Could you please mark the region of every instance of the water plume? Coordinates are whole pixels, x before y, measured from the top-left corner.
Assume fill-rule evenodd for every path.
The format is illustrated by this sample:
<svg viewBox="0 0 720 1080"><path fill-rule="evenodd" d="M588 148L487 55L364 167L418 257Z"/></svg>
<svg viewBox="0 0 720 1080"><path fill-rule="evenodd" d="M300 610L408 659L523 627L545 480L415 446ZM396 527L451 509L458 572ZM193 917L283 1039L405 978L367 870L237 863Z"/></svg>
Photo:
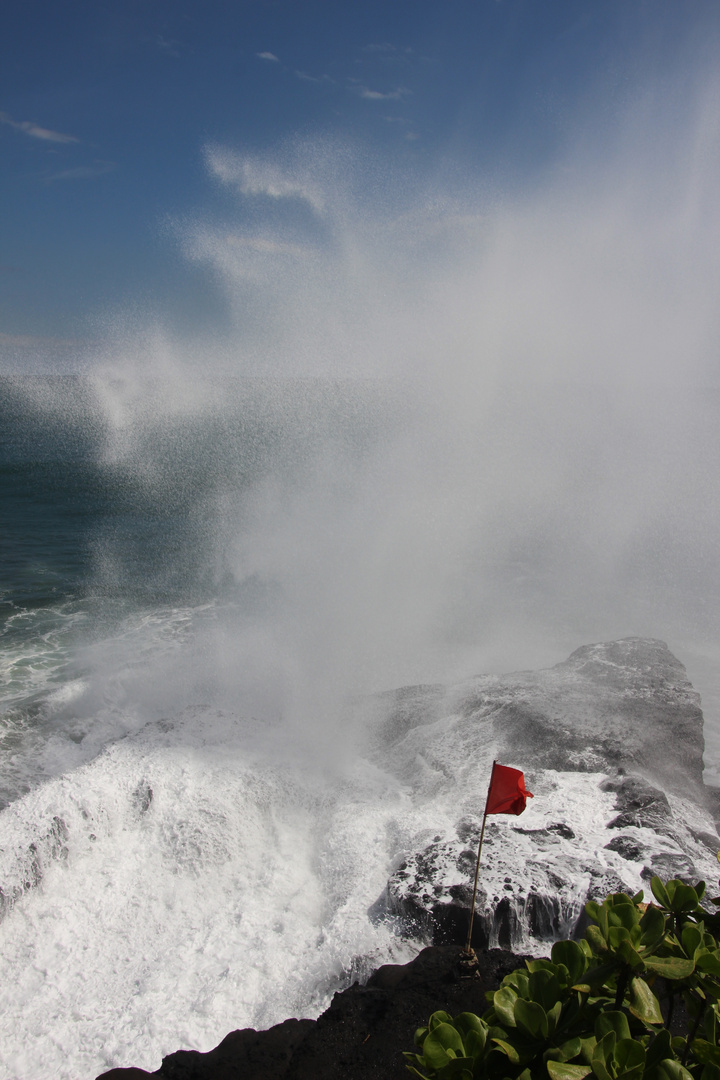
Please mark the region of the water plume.
<svg viewBox="0 0 720 1080"><path fill-rule="evenodd" d="M276 680L306 699L301 714L336 713L343 694L479 668L546 662L579 640L648 632L679 642L711 640L717 624L704 598L719 591L712 556L716 535L716 423L717 86L711 82L684 110L638 107L603 146L603 161L582 147L509 196L467 173L442 182L415 169L402 172L333 139L296 140L263 157L214 146L205 154L210 178L236 193L236 213L176 223L184 254L210 268L226 296L234 330L222 341L181 343L166 338L120 351L91 377L106 428L105 459L111 469L128 468L160 501L182 488L197 523L206 578L264 597L260 636L269 646Z"/></svg>
<svg viewBox="0 0 720 1080"><path fill-rule="evenodd" d="M133 1061L151 1068L182 1039L208 1050L229 1028L315 1013L347 973L398 954L393 925L367 915L399 861L453 821L456 807L421 754L396 766L368 755L367 694L397 686L556 663L581 643L636 635L666 639L704 695L710 765L717 765L718 497L717 253L720 249L717 84L709 80L697 94L641 106L592 153L582 139L554 164L509 187L456 161L432 174L411 162L390 164L335 139L299 139L263 155L215 146L206 151L209 181L233 197L229 208L173 223L180 251L213 275L226 300L229 329L183 338L144 319L108 317L105 349L87 349L71 374L8 377L3 384L19 442L58 481L76 483L82 520L82 586L64 608L48 590L42 617L52 618L53 658L31 655L19 633L13 677L12 761L3 782L3 873L20 905L9 969L23 979L23 1024L6 1008L11 1069L30 1076L29 1045L47 1076L65 1068L46 1022L73 1003L79 1052L68 1068ZM62 925L71 945L60 959L48 926ZM472 802L478 777L463 763ZM141 945L128 943L127 927L138 925ZM24 891L28 864L40 887Z"/></svg>

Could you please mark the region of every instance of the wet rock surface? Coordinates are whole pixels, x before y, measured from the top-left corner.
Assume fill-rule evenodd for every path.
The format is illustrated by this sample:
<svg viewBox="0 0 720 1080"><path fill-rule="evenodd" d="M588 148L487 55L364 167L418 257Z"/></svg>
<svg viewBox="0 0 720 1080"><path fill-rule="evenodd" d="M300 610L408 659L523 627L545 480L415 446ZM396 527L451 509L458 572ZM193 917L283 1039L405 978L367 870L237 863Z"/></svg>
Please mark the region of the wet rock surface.
<svg viewBox="0 0 720 1080"><path fill-rule="evenodd" d="M661 640L632 638L578 648L567 660L547 670L477 678L440 695L437 687L405 689L379 729L378 740L399 769L403 753L420 778L452 776L458 813L454 826L431 838L403 859L389 880L384 900L388 912L405 923L406 930L438 943L458 940L467 923L484 800L475 773L489 778L492 757L522 769L535 798L521 817L491 816L486 829L473 935L475 947L536 948L561 936L578 936L585 928L584 903L613 891L647 891L651 876L701 878L717 876L717 802L702 780L704 739L701 703L682 666ZM421 700L414 727L409 724L408 702ZM404 775L411 784L416 782L409 767Z"/></svg>

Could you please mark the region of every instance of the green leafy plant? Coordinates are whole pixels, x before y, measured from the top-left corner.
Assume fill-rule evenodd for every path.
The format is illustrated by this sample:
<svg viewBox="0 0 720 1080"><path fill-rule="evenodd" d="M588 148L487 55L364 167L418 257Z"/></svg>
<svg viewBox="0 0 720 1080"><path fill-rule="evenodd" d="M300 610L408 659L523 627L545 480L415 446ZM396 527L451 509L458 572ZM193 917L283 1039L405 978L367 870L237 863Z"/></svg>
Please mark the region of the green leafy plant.
<svg viewBox="0 0 720 1080"><path fill-rule="evenodd" d="M591 921L581 942L561 941L554 944L549 958L531 960L504 978L499 989L487 995L489 1010L481 1017L465 1012L454 1018L439 1011L415 1035L416 1053L404 1053L408 1069L423 1080L583 1080L589 1076L597 1080L720 1080L720 945L720 916L700 906L706 889L702 882L693 886L676 879L663 883L655 876L651 883L654 902L643 904L643 895L610 894L602 903L588 902L585 909ZM690 1021L684 1034L671 1036L675 1000L682 999ZM656 990L662 984L668 1003L664 1017Z"/></svg>

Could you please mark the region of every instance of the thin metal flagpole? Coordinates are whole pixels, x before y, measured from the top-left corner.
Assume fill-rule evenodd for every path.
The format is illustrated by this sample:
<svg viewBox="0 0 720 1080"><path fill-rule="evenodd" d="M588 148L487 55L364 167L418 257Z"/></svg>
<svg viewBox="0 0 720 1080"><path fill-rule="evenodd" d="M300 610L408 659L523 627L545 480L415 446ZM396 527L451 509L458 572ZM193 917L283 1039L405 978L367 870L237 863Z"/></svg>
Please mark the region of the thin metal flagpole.
<svg viewBox="0 0 720 1080"><path fill-rule="evenodd" d="M475 910L476 899L480 862L490 795L492 788L495 767L497 763L494 759L487 795L478 849L476 864L468 931L467 940L465 948L465 954L472 954L471 942Z"/></svg>

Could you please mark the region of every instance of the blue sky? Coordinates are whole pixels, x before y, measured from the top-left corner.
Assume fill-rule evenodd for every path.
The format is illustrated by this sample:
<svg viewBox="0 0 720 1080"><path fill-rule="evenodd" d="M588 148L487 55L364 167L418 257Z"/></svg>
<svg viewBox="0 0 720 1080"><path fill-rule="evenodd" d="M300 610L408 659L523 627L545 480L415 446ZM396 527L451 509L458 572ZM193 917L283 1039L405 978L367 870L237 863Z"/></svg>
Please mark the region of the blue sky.
<svg viewBox="0 0 720 1080"><path fill-rule="evenodd" d="M681 95L717 46L720 17L717 0L352 0L343 3L326 0L136 0L88 0L54 5L45 0L28 0L5 11L0 46L0 124L2 243L0 250L0 342L36 338L83 340L107 311L141 309L182 330L208 326L227 317L224 301L206 267L185 258L173 232L187 216L227 212L233 195L208 176L207 147L264 155L293 139L333 138L393 170L401 189L404 176L473 174L499 191L534 186L574 144L602 157L602 143L630 102L659 96L671 81Z"/></svg>

